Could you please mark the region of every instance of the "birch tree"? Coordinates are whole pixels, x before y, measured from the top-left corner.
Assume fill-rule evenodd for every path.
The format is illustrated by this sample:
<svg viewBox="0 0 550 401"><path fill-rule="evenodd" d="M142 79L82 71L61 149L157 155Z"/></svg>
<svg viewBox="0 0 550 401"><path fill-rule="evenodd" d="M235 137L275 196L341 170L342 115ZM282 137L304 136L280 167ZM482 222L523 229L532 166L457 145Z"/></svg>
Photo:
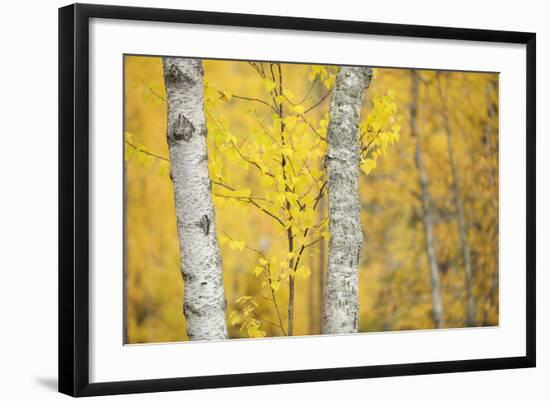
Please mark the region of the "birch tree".
<svg viewBox="0 0 550 401"><path fill-rule="evenodd" d="M451 172L453 200L455 208L460 246L464 264L466 300L466 325L471 326L476 326L476 308L472 286L472 271L471 252L468 240L467 226L460 186L460 178L457 170L453 146L453 141L449 118L449 112L442 89L441 78L438 73L438 91L443 107L442 114L444 129L447 139L447 146L449 163Z"/></svg>
<svg viewBox="0 0 550 401"><path fill-rule="evenodd" d="M372 76L372 69L363 67L340 67L331 99L327 137L328 146L326 160L328 191L328 206L330 235L325 296L324 334L353 333L358 332L358 270L363 238L360 221L360 205L358 189L359 169L361 150L359 128L360 113L364 93L370 83Z"/></svg>
<svg viewBox="0 0 550 401"><path fill-rule="evenodd" d="M422 223L424 234L426 251L428 259L430 278L432 301L432 318L437 328L443 327L444 323L444 313L441 295L441 289L439 269L436 254L435 243L433 228L433 216L430 205L429 181L423 157L417 119L418 119L418 95L419 78L418 74L415 70L411 70L412 85L411 90L410 117L410 128L411 134L415 139L415 164L417 169L420 191L422 218Z"/></svg>
<svg viewBox="0 0 550 401"><path fill-rule="evenodd" d="M168 115L167 122L167 139L170 156L170 174L173 184L178 233L180 245L181 269L185 287L183 310L186 320L189 340L218 340L227 338L226 315L225 311L226 307L222 277L222 263L216 233L216 221L211 192L211 183L209 178L206 140L207 130L204 113L203 76L202 61L195 59L174 58L164 57L163 65Z"/></svg>

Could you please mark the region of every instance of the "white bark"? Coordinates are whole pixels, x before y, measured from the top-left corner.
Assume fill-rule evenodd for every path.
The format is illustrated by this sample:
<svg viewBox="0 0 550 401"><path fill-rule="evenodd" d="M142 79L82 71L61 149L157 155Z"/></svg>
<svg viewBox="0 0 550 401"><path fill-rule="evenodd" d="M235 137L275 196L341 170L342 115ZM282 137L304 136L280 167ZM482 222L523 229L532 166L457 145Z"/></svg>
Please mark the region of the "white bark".
<svg viewBox="0 0 550 401"><path fill-rule="evenodd" d="M432 318L437 328L444 327L444 314L441 296L441 289L439 269L436 256L435 241L433 230L433 216L431 212L428 175L425 168L417 123L418 89L419 78L416 71L411 71L412 79L412 96L410 107L410 126L411 134L415 139L415 162L417 169L421 195L422 220L425 240L426 251L428 259L432 297Z"/></svg>
<svg viewBox="0 0 550 401"><path fill-rule="evenodd" d="M327 138L328 148L326 161L328 194L328 206L330 237L325 296L324 334L353 333L358 332L358 270L363 238L360 221L360 206L358 188L360 153L359 122L364 91L368 88L372 75L372 69L363 67L341 67L338 73L330 104L329 123Z"/></svg>
<svg viewBox="0 0 550 401"><path fill-rule="evenodd" d="M190 340L211 340L227 338L226 307L222 277L222 264L216 235L215 214L212 201L211 186L208 171L206 136L207 132L204 110L203 83L203 71L201 61L196 59L170 58L166 56L163 61L168 113L167 128L167 140L170 154L171 170L170 174L173 184L181 260L181 271L184 281L185 290L183 310L187 326L187 333Z"/></svg>

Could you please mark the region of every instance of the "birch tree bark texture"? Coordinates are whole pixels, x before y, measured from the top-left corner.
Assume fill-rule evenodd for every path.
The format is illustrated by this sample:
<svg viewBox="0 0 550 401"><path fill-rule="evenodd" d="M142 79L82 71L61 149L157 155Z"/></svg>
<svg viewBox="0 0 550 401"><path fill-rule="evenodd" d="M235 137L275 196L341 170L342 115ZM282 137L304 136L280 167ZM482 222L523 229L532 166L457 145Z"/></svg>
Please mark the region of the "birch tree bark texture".
<svg viewBox="0 0 550 401"><path fill-rule="evenodd" d="M415 139L415 162L418 173L420 192L422 216L422 221L426 250L428 259L432 297L432 318L436 327L440 328L444 326L444 314L442 301L439 268L437 261L435 245L435 239L433 231L433 215L431 211L429 188L429 180L424 163L422 150L417 122L418 112L418 88L419 80L418 73L412 69L411 74L412 81L411 90L410 117L410 128L411 134Z"/></svg>
<svg viewBox="0 0 550 401"><path fill-rule="evenodd" d="M338 73L331 99L329 115L329 123L327 136L328 148L326 160L330 241L328 253L328 265L326 278L323 334L354 333L358 331L358 270L363 238L360 220L360 205L358 188L360 153L359 122L364 93L370 83L372 76L372 69L365 67L341 67Z"/></svg>
<svg viewBox="0 0 550 401"><path fill-rule="evenodd" d="M207 129L204 111L203 74L202 62L197 59L163 57L163 65L167 102L167 139L170 157L170 176L173 184L181 263L181 271L184 282L183 312L186 320L187 334L190 340L218 340L227 338L226 307L222 276L222 263L216 235L216 222L208 170L207 146L206 141Z"/></svg>

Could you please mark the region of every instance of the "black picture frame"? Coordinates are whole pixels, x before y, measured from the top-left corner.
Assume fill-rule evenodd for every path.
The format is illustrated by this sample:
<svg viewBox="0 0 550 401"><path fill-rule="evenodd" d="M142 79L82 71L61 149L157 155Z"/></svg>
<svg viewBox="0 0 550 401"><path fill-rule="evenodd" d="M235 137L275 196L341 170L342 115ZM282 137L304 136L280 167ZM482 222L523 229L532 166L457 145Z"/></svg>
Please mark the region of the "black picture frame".
<svg viewBox="0 0 550 401"><path fill-rule="evenodd" d="M227 387L395 376L534 367L536 363L536 287L536 198L535 166L536 126L536 34L531 33L334 20L163 9L97 5L73 4L59 9L59 339L59 391L72 396L87 396ZM524 356L514 357L387 365L240 374L93 383L89 381L89 147L89 22L91 18L189 23L197 24L330 32L523 44L526 48L526 148L527 152L526 189L526 352Z"/></svg>

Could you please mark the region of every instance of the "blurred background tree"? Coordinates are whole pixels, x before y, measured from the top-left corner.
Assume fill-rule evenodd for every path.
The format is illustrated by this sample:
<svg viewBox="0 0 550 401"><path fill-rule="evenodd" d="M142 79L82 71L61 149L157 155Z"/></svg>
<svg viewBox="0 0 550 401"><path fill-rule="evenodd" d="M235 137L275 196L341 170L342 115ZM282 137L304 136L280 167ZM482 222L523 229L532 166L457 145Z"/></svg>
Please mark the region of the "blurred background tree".
<svg viewBox="0 0 550 401"><path fill-rule="evenodd" d="M321 333L324 278L326 272L327 242L324 164L329 99L337 68L330 66L204 60L206 113L209 132L209 163L223 264L229 334L230 338L287 335L291 326L293 336ZM459 175L458 197L462 200L465 236L470 253L472 298L475 302L476 325L498 325L498 74L418 71L417 124L429 186L430 202L445 327L465 327L468 323L467 283L463 247L460 236L453 168ZM359 275L359 331L374 331L434 328L429 267L422 224L421 190L414 158L416 142L410 131L411 70L377 68L363 104L361 131L365 152L362 156L360 184L362 226L364 239ZM127 343L161 342L186 340L181 298L183 287L179 269L179 251L166 136L166 108L161 58L129 56L125 57L126 228L126 265L125 334ZM453 164L449 159L449 131L452 136Z"/></svg>

